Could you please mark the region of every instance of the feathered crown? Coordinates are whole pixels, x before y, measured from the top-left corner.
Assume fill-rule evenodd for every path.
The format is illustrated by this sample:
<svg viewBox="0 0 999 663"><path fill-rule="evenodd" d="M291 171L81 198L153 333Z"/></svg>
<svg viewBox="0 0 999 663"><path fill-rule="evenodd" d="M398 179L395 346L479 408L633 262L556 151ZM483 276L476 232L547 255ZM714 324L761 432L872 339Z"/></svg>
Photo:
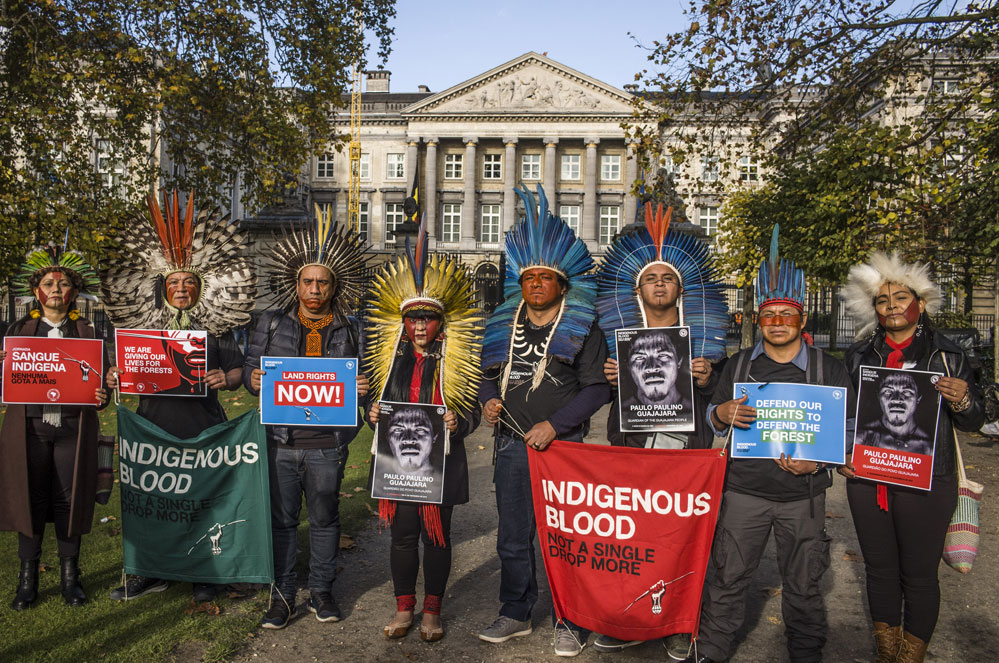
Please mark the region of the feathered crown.
<svg viewBox="0 0 999 663"><path fill-rule="evenodd" d="M713 257L707 245L693 236L669 231L672 207L664 215L661 203L653 214L651 202L645 204L645 227L637 232L619 236L608 249L597 275L598 295L596 302L600 324L606 335L611 356L616 354L615 331L622 328L645 327L647 323L637 286L644 271L652 265L665 265L677 274L683 289L679 302L680 324L690 326L694 356L718 359L725 356L725 337L727 326L727 306Z"/></svg>
<svg viewBox="0 0 999 663"><path fill-rule="evenodd" d="M315 220L308 228L297 230L282 228L281 237L275 237L275 245L271 251L263 256L262 263L265 272L264 287L267 307L289 308L296 299L296 286L300 272L307 266L323 266L331 272L334 282L332 305L334 311L342 320L355 311L364 289L364 271L367 265L366 247L357 234L352 233L335 222L331 207L325 211L317 204L315 208Z"/></svg>
<svg viewBox="0 0 999 663"><path fill-rule="evenodd" d="M439 337L442 341L440 367L444 403L449 408L467 412L474 406L481 374L479 358L483 319L481 311L475 307L474 283L457 259L439 255L428 256L426 250L426 235L422 224L415 252L410 247L408 239L406 255L385 264L375 279L368 305L366 356L372 393L382 394L390 374L400 341L405 333L403 320L405 312L417 309L432 310L440 314L443 324Z"/></svg>
<svg viewBox="0 0 999 663"><path fill-rule="evenodd" d="M768 257L761 263L756 282L756 295L758 309L770 304L788 304L804 311L806 293L805 275L803 271L795 266L794 262L782 258L778 252L778 246L779 224L775 224L773 229Z"/></svg>
<svg viewBox="0 0 999 663"><path fill-rule="evenodd" d="M76 251L51 243L47 245L36 247L26 257L13 283L13 294L22 297L34 297L31 282L33 276L49 268L58 268L67 272L70 279L81 295L92 297L98 290L100 282L94 270L86 261L82 254Z"/></svg>
<svg viewBox="0 0 999 663"><path fill-rule="evenodd" d="M216 336L250 322L257 290L257 279L252 263L241 255L245 242L237 223L218 209L196 209L193 192L189 196L182 217L177 191L171 195L164 191L162 210L153 196L147 196L149 218L136 218L117 240L120 248L109 269L102 274L102 287L107 315L116 327L163 329L182 327L204 329ZM195 304L185 311L178 311L164 301L164 277L179 271L194 273L202 284Z"/></svg>
<svg viewBox="0 0 999 663"><path fill-rule="evenodd" d="M551 269L566 279L568 287L563 304L547 349L547 353L567 363L572 361L578 352L596 317L595 299L596 293L596 280L592 274L587 274L595 264L585 244L562 219L551 214L542 186L537 186L537 200L522 183L521 188L516 190L524 204L526 216L507 233L505 242L506 268L504 287L505 301L496 310L486 324L483 355L483 366L488 367L499 365L508 360L515 323L523 302L519 280L521 274L526 270L539 267Z"/></svg>
<svg viewBox="0 0 999 663"><path fill-rule="evenodd" d="M889 256L881 252L874 252L866 264L858 264L850 268L847 282L841 291L848 312L855 321L856 339L861 338L875 329L878 323L874 304L874 300L884 283L892 283L911 289L925 304L925 312L929 315L934 315L939 311L942 301L941 289L929 279L929 265L917 263L903 263L896 251Z"/></svg>

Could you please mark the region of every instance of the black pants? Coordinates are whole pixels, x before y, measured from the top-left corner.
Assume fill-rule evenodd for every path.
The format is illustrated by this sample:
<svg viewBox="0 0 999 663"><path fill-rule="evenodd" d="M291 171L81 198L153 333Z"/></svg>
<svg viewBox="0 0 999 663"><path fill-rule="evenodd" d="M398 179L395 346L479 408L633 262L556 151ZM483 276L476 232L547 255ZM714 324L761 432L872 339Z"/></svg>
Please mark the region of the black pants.
<svg viewBox="0 0 999 663"><path fill-rule="evenodd" d="M439 506L443 534L445 545L440 547L431 542L420 515L420 503L398 501L391 527L391 542L390 563L394 586L395 596L403 596L414 595L417 577L420 565L419 550L419 542L422 537L424 548L424 589L426 595L443 596L450 573L452 554L450 539L451 521L453 506Z"/></svg>
<svg viewBox="0 0 999 663"><path fill-rule="evenodd" d="M74 557L80 554L80 536L68 536L73 478L78 436L78 419L74 418L63 420L63 425L57 428L45 423L40 418L28 417L26 434L29 494L33 536L18 535L18 551L20 559L27 561L40 559L45 526L50 514L54 521L59 557Z"/></svg>
<svg viewBox="0 0 999 663"><path fill-rule="evenodd" d="M869 481L848 480L847 491L852 514L865 562L868 599L872 620L894 626L903 625L906 631L925 641L930 641L938 618L940 597L938 568L943 549L946 530L957 504L957 476L952 475L933 477L932 491L888 486L888 511L881 510L876 499L877 485Z"/></svg>

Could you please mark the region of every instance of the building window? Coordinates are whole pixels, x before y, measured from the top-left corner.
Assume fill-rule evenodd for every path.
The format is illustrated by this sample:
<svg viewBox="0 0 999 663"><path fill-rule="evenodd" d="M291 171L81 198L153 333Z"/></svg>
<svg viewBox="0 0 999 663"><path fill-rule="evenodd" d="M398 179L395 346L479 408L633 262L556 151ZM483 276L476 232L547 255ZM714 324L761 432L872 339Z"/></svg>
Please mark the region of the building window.
<svg viewBox="0 0 999 663"><path fill-rule="evenodd" d="M460 241L461 219L462 204L443 204L442 210L441 243L456 243Z"/></svg>
<svg viewBox="0 0 999 663"><path fill-rule="evenodd" d="M621 159L620 155L601 155L601 181L620 181L621 177Z"/></svg>
<svg viewBox="0 0 999 663"><path fill-rule="evenodd" d="M521 180L541 180L541 154L523 154L521 160Z"/></svg>
<svg viewBox="0 0 999 663"><path fill-rule="evenodd" d="M405 155L402 153L389 153L387 156L387 166L386 179L405 179Z"/></svg>
<svg viewBox="0 0 999 663"><path fill-rule="evenodd" d="M359 159L356 163L358 178L365 181L370 180L370 153L362 153ZM353 163L351 167L355 167Z"/></svg>
<svg viewBox="0 0 999 663"><path fill-rule="evenodd" d="M444 160L444 179L462 179L463 175L463 154L446 154Z"/></svg>
<svg viewBox="0 0 999 663"><path fill-rule="evenodd" d="M752 157L747 155L740 158L739 162L740 178L741 182L757 182L759 179L759 164Z"/></svg>
<svg viewBox="0 0 999 663"><path fill-rule="evenodd" d="M703 229L709 237L714 237L716 233L719 219L718 206L706 206L700 208L698 225Z"/></svg>
<svg viewBox="0 0 999 663"><path fill-rule="evenodd" d="M599 243L605 245L611 243L618 232L620 228L620 206L600 206L599 211Z"/></svg>
<svg viewBox="0 0 999 663"><path fill-rule="evenodd" d="M705 182L714 182L718 181L720 172L719 167L718 157L713 155L701 157L701 180Z"/></svg>
<svg viewBox="0 0 999 663"><path fill-rule="evenodd" d="M316 177L319 179L330 179L334 177L334 155L330 153L326 153L316 157Z"/></svg>
<svg viewBox="0 0 999 663"><path fill-rule="evenodd" d="M404 213L403 204L399 203L388 203L385 207L385 244L390 245L395 244L395 229L404 222Z"/></svg>
<svg viewBox="0 0 999 663"><path fill-rule="evenodd" d="M502 179L502 154L483 154L483 179Z"/></svg>
<svg viewBox="0 0 999 663"><path fill-rule="evenodd" d="M559 208L559 215L576 234L578 235L580 231L580 205L561 205Z"/></svg>
<svg viewBox="0 0 999 663"><path fill-rule="evenodd" d="M575 154L573 155L562 155L561 160L561 180L580 180L580 155Z"/></svg>
<svg viewBox="0 0 999 663"><path fill-rule="evenodd" d="M121 188L124 169L122 161L114 156L111 152L111 146L109 141L105 140L97 140L97 146L96 163L95 163L97 174L103 187L110 190L117 190Z"/></svg>
<svg viewBox="0 0 999 663"><path fill-rule="evenodd" d="M369 202L358 202L358 226L357 230L359 239L364 242L368 241L369 229Z"/></svg>
<svg viewBox="0 0 999 663"><path fill-rule="evenodd" d="M957 94L960 90L960 81L956 80L939 79L935 79L932 84L932 90L938 94L951 95Z"/></svg>
<svg viewBox="0 0 999 663"><path fill-rule="evenodd" d="M498 244L500 235L500 205L496 204L487 204L481 206L480 228L479 239L480 242L490 244Z"/></svg>

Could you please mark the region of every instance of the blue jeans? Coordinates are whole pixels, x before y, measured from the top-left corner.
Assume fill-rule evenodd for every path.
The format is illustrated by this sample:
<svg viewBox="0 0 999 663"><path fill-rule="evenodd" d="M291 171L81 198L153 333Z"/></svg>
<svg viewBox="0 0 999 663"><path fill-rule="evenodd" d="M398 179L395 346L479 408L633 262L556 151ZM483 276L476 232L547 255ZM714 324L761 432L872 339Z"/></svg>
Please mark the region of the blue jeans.
<svg viewBox="0 0 999 663"><path fill-rule="evenodd" d="M530 621L533 607L538 597L534 543L537 531L528 458L526 446L522 439L501 434L497 439L497 450L494 477L498 513L497 552L501 562L500 615L520 621ZM563 620L566 625L575 630L580 629L567 620Z"/></svg>
<svg viewBox="0 0 999 663"><path fill-rule="evenodd" d="M344 473L347 449L297 449L273 445L268 448L269 459L271 519L276 588L291 605L297 590L295 565L298 552L297 535L303 492L306 500L310 533L309 589L313 592L331 592L335 576L340 534L339 505L340 486Z"/></svg>

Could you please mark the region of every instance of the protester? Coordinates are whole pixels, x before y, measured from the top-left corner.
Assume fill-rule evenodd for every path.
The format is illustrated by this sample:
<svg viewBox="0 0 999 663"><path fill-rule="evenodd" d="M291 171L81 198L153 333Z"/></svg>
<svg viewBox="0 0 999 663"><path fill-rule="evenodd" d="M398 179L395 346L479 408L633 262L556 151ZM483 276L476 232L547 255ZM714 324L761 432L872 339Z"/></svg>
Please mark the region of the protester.
<svg viewBox="0 0 999 663"><path fill-rule="evenodd" d="M137 218L114 243L124 248L110 262L112 267L101 276L105 309L114 326L121 329L207 330L206 364L188 376L191 384L203 381L208 390L204 397L184 397L150 394L140 394L137 413L171 435L183 440L194 438L211 427L227 420L218 398L218 389L235 390L242 385L243 356L230 330L249 321L256 294L256 275L251 263L240 255L246 244L235 222L213 210L195 211L193 193L188 198L183 224L176 191L171 198L164 192L166 218L154 197L146 197L151 219ZM168 581L159 578L134 575L109 593L112 600L129 600L167 589ZM217 593L217 585L193 582L194 602L211 601ZM119 369L113 365L108 374L109 387L117 388ZM152 540L143 544L156 545Z"/></svg>
<svg viewBox="0 0 999 663"><path fill-rule="evenodd" d="M373 394L386 401L445 405L444 423L448 431L441 503L380 499L379 514L391 527L390 565L396 600L396 615L383 630L387 638L405 637L413 623L417 576L420 569L419 542L423 541L424 600L420 636L429 643L444 637L441 610L451 566L451 519L454 505L468 503L468 470L464 440L478 425L481 411L475 397L480 380L479 356L482 334L482 317L475 305L472 281L457 259L426 255L426 235L421 226L415 251L408 251L405 257L386 264L376 279L368 309L367 364ZM367 416L372 425L382 422L380 402L372 402ZM424 411L414 408L412 417L428 418ZM410 466L418 462L415 458L402 471L415 472ZM392 426L408 410L394 416ZM421 455L429 460L429 448ZM427 420L422 429L432 430Z"/></svg>
<svg viewBox="0 0 999 663"><path fill-rule="evenodd" d="M878 663L920 663L923 659L938 618L940 599L938 569L948 525L957 503L957 483L954 430L977 431L984 422L984 400L974 381L970 362L962 350L933 328L928 318L939 310L942 298L939 287L929 280L929 266L902 262L897 254L873 253L868 263L852 267L842 295L858 329L858 341L846 352L846 363L855 382L859 382L860 366L907 368L944 374L934 386L943 399L937 424L931 490L926 491L855 478L850 462L840 472L848 477L847 494L865 563L868 603L873 624ZM934 407L931 403L919 403L919 408Z"/></svg>
<svg viewBox="0 0 999 663"><path fill-rule="evenodd" d="M820 582L829 564L829 539L825 530L825 491L832 483L831 473L819 462L793 459L782 454L779 459L737 459L730 463L711 555L711 568L705 588L697 646L699 662L726 661L732 652L734 637L744 621L746 593L773 529L782 583L782 613L791 663L814 663L820 661L828 630ZM777 251L778 227L774 227L768 259L760 267L756 285L761 342L732 356L721 373L707 416L717 436L726 435L732 426L749 429L756 419L755 408L745 405L748 396L732 399L734 383L746 382L814 384L847 388L849 403L854 403L853 388L843 363L803 340L802 330L807 321L804 273L791 262L780 258ZM847 437L852 440L853 414L848 410Z"/></svg>
<svg viewBox="0 0 999 663"><path fill-rule="evenodd" d="M506 233L506 293L515 293L496 309L487 323L482 364L486 375L479 392L486 421L497 426L495 481L498 514L497 551L501 561L500 616L478 635L481 640L496 643L532 633L531 614L538 595L534 547L536 531L527 449L545 450L553 439L581 442L588 429L590 416L610 398L610 390L602 369L607 353L604 335L596 323L595 278L588 274L594 263L585 245L562 219L551 215L543 190L538 186L539 201L525 189L519 191L527 217ZM556 625L555 653L563 657L579 654L589 635L565 619Z"/></svg>
<svg viewBox="0 0 999 663"><path fill-rule="evenodd" d="M91 530L97 492L99 425L97 411L107 405L106 383L94 390L100 406L38 405L8 405L0 436L0 531L18 531L18 555L21 561L17 586L11 609L17 611L28 609L37 599L39 565L46 521L54 521L60 566L60 587L65 603L73 608L88 602L80 581L79 558L82 535ZM96 293L99 282L96 275L79 253L50 246L30 253L14 282L15 294L34 297L36 303L26 316L11 324L6 335L59 338L95 338L95 327L75 308L78 295ZM5 352L0 348L0 364L5 360Z"/></svg>
<svg viewBox="0 0 999 663"><path fill-rule="evenodd" d="M285 233L271 251L262 256L264 281L270 306L257 322L244 365L243 382L254 396L261 390L261 356L357 358L363 354L359 321L350 316L363 289L364 247L357 235L333 226L331 219L317 210L317 222L311 229ZM340 537L339 492L350 443L361 425L347 427L311 426L307 427L267 426L275 584L272 590L270 604L260 623L264 628L282 629L296 612L297 575L295 571L298 526L303 492L309 517L310 556L308 585L310 592L308 608L323 623L343 618L332 592ZM357 377L357 397L364 397L368 390L367 378L360 372Z"/></svg>
<svg viewBox="0 0 999 663"><path fill-rule="evenodd" d="M608 250L599 272L597 306L601 328L606 334L611 357L604 364L605 375L611 386L617 388L618 378L615 333L618 329L690 326L693 356L690 368L695 383L694 400L695 431L688 433L622 433L619 409L612 404L608 419L607 435L612 445L655 448L702 449L711 447L715 435L704 417L718 378L713 362L724 362L727 307L713 258L708 247L695 237L669 231L672 208L664 215L660 204L654 216L651 203L645 203L645 228L635 233L619 236ZM675 661L685 660L689 654L690 634L677 634L663 640L668 654ZM641 644L639 640L622 640L601 634L593 644L598 651L610 652ZM676 391L676 369L661 389Z"/></svg>

